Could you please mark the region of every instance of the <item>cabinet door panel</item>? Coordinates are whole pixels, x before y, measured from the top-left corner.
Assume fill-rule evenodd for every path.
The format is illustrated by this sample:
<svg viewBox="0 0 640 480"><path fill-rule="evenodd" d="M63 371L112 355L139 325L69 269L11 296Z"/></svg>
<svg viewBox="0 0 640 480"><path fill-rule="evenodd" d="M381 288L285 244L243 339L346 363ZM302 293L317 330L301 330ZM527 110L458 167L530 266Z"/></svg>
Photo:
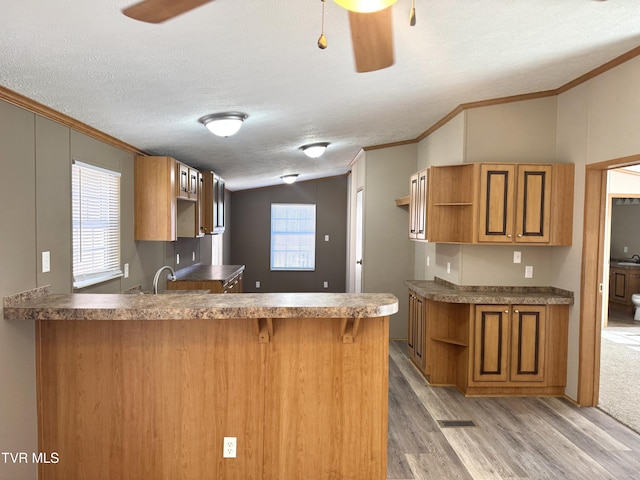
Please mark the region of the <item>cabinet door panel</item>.
<svg viewBox="0 0 640 480"><path fill-rule="evenodd" d="M549 165L534 166L528 165L518 167L518 190L516 210L516 224L517 228L515 241L531 243L549 243L550 214L551 172L553 168Z"/></svg>
<svg viewBox="0 0 640 480"><path fill-rule="evenodd" d="M544 306L519 306L514 308L512 319L511 370L510 381L535 381L540 382L544 381L545 359L545 344L546 322Z"/></svg>
<svg viewBox="0 0 640 480"><path fill-rule="evenodd" d="M508 352L509 324L509 307L502 305L483 305L476 307L476 313L474 321L474 348L473 381L507 381Z"/></svg>
<svg viewBox="0 0 640 480"><path fill-rule="evenodd" d="M626 302L628 289L627 288L627 275L625 271L611 271L612 277L612 287L610 295L610 299L621 302Z"/></svg>
<svg viewBox="0 0 640 480"><path fill-rule="evenodd" d="M514 187L515 165L500 165L482 164L481 171L480 206L479 212L480 224L479 241L500 242L512 242L513 222Z"/></svg>

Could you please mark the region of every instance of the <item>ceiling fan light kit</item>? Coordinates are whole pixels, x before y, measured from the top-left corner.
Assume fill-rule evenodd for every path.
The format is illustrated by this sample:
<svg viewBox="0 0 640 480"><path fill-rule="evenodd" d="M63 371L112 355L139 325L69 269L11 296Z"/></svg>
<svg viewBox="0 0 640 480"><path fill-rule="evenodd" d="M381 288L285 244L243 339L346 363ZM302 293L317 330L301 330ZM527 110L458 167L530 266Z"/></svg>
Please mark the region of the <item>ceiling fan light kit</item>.
<svg viewBox="0 0 640 480"><path fill-rule="evenodd" d="M301 146L300 148L308 157L313 158L317 158L322 156L329 144L328 142L320 142Z"/></svg>
<svg viewBox="0 0 640 480"><path fill-rule="evenodd" d="M380 11L393 5L398 0L334 0L335 3L349 11L360 13L368 13Z"/></svg>
<svg viewBox="0 0 640 480"><path fill-rule="evenodd" d="M222 113L211 114L201 117L198 121L207 127L210 132L221 137L228 137L233 135L238 132L248 115L240 112L226 112Z"/></svg>

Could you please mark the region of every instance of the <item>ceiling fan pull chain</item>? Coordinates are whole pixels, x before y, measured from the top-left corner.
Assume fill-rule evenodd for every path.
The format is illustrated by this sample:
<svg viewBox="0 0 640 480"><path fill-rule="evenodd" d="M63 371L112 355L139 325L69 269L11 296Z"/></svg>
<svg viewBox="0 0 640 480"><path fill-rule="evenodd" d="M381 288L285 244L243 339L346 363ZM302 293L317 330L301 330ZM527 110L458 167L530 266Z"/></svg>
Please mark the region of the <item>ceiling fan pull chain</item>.
<svg viewBox="0 0 640 480"><path fill-rule="evenodd" d="M320 49L326 49L327 47L327 41L324 32L325 10L325 6L326 0L321 0L322 4L322 27L321 34L318 40L317 44Z"/></svg>
<svg viewBox="0 0 640 480"><path fill-rule="evenodd" d="M412 0L412 4L410 12L409 21L410 26L415 26L416 24L415 4L415 0Z"/></svg>

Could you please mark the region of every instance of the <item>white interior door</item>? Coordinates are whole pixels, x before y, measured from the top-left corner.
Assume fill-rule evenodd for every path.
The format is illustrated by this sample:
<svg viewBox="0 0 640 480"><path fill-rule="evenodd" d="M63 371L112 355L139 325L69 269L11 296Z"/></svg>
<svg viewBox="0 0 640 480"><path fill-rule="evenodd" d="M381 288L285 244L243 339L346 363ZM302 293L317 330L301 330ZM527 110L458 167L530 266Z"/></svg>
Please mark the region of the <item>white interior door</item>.
<svg viewBox="0 0 640 480"><path fill-rule="evenodd" d="M356 198L356 231L355 254L355 266L354 270L355 274L355 293L362 293L362 279L363 257L363 189L357 191Z"/></svg>

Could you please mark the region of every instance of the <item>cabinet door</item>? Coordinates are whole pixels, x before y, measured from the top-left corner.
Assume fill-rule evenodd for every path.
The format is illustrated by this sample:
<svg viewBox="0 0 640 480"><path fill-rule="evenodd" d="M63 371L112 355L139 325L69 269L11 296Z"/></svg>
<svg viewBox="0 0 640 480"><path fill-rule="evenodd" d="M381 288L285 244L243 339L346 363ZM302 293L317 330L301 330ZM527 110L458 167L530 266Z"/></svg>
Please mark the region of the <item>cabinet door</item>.
<svg viewBox="0 0 640 480"><path fill-rule="evenodd" d="M427 171L425 170L418 173L418 186L417 217L416 228L417 226L416 239L419 240L426 240L426 220L427 198Z"/></svg>
<svg viewBox="0 0 640 480"><path fill-rule="evenodd" d="M479 234L478 241L483 242L498 242L511 243L513 239L513 217L515 178L515 165L505 165L482 164L480 172L481 176L479 214Z"/></svg>
<svg viewBox="0 0 640 480"><path fill-rule="evenodd" d="M409 239L417 239L418 223L418 173L414 173L410 178L410 192L409 215Z"/></svg>
<svg viewBox="0 0 640 480"><path fill-rule="evenodd" d="M414 329L416 322L416 296L410 292L409 295L408 310L409 308L408 317L408 336L407 340L408 350L410 357L414 358L414 345L416 333Z"/></svg>
<svg viewBox="0 0 640 480"><path fill-rule="evenodd" d="M177 170L178 180L177 185L178 189L176 194L177 198L185 199L189 199L189 167L181 163L177 163Z"/></svg>
<svg viewBox="0 0 640 480"><path fill-rule="evenodd" d="M627 303L629 295L628 294L628 283L627 272L621 269L619 270L611 270L610 275L610 300L623 303Z"/></svg>
<svg viewBox="0 0 640 480"><path fill-rule="evenodd" d="M205 232L204 225L204 180L202 174L199 172L197 172L197 185L196 216L196 232L198 232L198 236L203 236Z"/></svg>
<svg viewBox="0 0 640 480"><path fill-rule="evenodd" d="M479 382L485 381L489 382L502 381L507 381L509 334L510 323L509 318L509 306L501 305L478 305L475 309L475 313L473 333L474 350L473 367L473 380Z"/></svg>
<svg viewBox="0 0 640 480"><path fill-rule="evenodd" d="M518 165L518 179L516 213L516 242L531 243L548 243L550 238L551 189L551 179L552 165Z"/></svg>
<svg viewBox="0 0 640 480"><path fill-rule="evenodd" d="M189 185L188 186L188 198L191 200L196 200L196 202L198 198L199 184L199 173L196 169L188 168Z"/></svg>
<svg viewBox="0 0 640 480"><path fill-rule="evenodd" d="M219 234L225 232L225 183L223 179L217 175L214 175L214 202L213 209L214 215L214 233Z"/></svg>
<svg viewBox="0 0 640 480"><path fill-rule="evenodd" d="M420 369L424 370L425 364L425 301L420 297L416 297L415 307L416 305L414 346L414 359Z"/></svg>
<svg viewBox="0 0 640 480"><path fill-rule="evenodd" d="M511 319L511 350L510 381L515 382L544 382L545 360L546 307L539 306L514 306Z"/></svg>

